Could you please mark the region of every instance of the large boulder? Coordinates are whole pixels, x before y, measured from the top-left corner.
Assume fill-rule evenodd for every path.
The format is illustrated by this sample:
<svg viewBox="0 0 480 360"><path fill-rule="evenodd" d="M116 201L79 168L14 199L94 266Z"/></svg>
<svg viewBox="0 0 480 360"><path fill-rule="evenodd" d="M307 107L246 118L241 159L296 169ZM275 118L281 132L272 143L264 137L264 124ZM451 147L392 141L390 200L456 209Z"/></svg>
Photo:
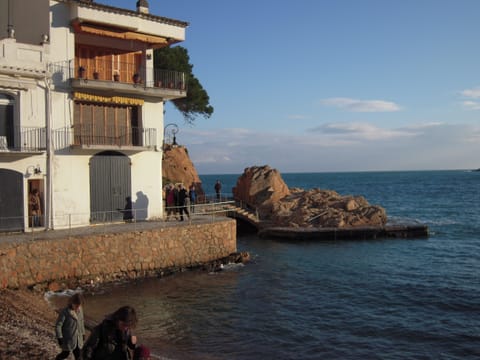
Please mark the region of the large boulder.
<svg viewBox="0 0 480 360"><path fill-rule="evenodd" d="M288 187L283 180L279 172L275 169L270 168L267 164L264 166L255 166L244 169L244 173L238 178L236 185L232 190L233 194L235 200L240 201L247 205L248 207L256 209L263 213L267 212L268 213L274 203L278 201L282 198L290 194Z"/></svg>
<svg viewBox="0 0 480 360"><path fill-rule="evenodd" d="M296 188L288 189L279 172L267 166L258 167L254 166L244 170L233 190L235 200L239 201L256 210L262 220L274 226L291 227L305 227L338 228L374 226L384 226L387 220L385 209L376 205L370 205L363 196L343 196L332 190L313 189L308 191Z"/></svg>

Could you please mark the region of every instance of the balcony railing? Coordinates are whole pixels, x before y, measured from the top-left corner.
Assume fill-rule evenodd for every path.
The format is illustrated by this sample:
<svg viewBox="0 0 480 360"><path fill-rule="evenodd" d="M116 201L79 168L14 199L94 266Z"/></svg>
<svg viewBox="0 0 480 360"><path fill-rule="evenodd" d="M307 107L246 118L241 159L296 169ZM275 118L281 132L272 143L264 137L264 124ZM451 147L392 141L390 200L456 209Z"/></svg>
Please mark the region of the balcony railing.
<svg viewBox="0 0 480 360"><path fill-rule="evenodd" d="M70 79L81 79L89 81L103 81L136 84L149 88L157 88L187 91L187 78L186 73L156 68L147 68L143 66L139 66L133 63L129 63L95 60L96 66L78 65L74 65L74 60L49 64L49 69L56 84L66 83Z"/></svg>
<svg viewBox="0 0 480 360"><path fill-rule="evenodd" d="M89 146L122 147L155 147L157 144L156 128L150 128L108 126L100 131L97 127L81 125L76 125L72 128L65 128L54 130L54 143L55 149L61 149L70 146Z"/></svg>
<svg viewBox="0 0 480 360"><path fill-rule="evenodd" d="M15 126L12 133L10 130L6 135L0 136L0 151L25 152L31 152L42 151L46 149L46 128L42 127L21 127Z"/></svg>

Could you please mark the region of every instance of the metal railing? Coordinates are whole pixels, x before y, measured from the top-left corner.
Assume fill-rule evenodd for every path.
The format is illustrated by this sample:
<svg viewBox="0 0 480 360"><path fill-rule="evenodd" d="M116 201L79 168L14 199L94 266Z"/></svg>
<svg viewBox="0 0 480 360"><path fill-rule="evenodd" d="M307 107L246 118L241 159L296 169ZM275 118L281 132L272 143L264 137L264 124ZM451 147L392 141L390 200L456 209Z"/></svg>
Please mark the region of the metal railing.
<svg viewBox="0 0 480 360"><path fill-rule="evenodd" d="M74 125L74 128L68 127L54 130L54 145L55 149L61 149L73 145L83 145L126 146L153 147L157 145L156 128L127 127L109 126L101 128L85 125Z"/></svg>
<svg viewBox="0 0 480 360"><path fill-rule="evenodd" d="M144 87L153 88L172 89L186 91L188 82L187 75L183 72L174 71L151 67L147 67L133 63L119 62L109 60L93 59L89 63L95 63L95 65L88 65L87 63L76 65L74 60L50 63L48 67L55 85L67 84L70 79L80 79L98 81L105 81L136 84L140 84Z"/></svg>
<svg viewBox="0 0 480 360"><path fill-rule="evenodd" d="M130 226L135 232L139 227L151 225L157 227L197 223L208 223L216 221L222 217L226 217L227 213L231 210L232 201L205 204L187 205L188 215L184 213L184 221L180 222L180 209L186 206L176 206L168 208L174 216L167 219L167 208L165 209L163 218L148 218L148 209L117 210L86 213L74 213L59 215L55 215L52 220L54 225L55 230L62 231L66 230L80 234L84 234L90 232L108 232L108 226ZM44 237L47 221L44 215L40 216L8 217L0 217L0 240L4 237L21 235L33 240L40 237Z"/></svg>
<svg viewBox="0 0 480 360"><path fill-rule="evenodd" d="M0 151L13 151L22 152L41 151L46 149L46 127L25 127L15 126L12 132L0 137Z"/></svg>

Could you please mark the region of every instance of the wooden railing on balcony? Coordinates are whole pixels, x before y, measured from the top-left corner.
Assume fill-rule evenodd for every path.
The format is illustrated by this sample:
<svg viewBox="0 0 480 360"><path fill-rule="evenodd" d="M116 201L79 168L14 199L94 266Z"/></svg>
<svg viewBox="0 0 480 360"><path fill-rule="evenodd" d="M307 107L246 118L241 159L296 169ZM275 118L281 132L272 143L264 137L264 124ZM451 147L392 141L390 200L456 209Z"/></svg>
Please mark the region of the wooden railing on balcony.
<svg viewBox="0 0 480 360"><path fill-rule="evenodd" d="M65 128L55 130L54 138L55 148L60 149L73 145L78 146L104 146L108 147L113 146L123 147L127 146L134 147L152 147L156 146L156 128L127 127L109 126L101 130L97 127L82 125L74 125L74 128Z"/></svg>
<svg viewBox="0 0 480 360"><path fill-rule="evenodd" d="M172 89L187 91L187 78L186 73L156 68L147 68L131 63L117 63L115 69L111 63L102 65L94 68L90 66L80 64L74 66L74 60L63 62L50 64L49 69L53 76L54 80L60 83L72 79L79 79L105 81L136 84L140 84L144 87Z"/></svg>

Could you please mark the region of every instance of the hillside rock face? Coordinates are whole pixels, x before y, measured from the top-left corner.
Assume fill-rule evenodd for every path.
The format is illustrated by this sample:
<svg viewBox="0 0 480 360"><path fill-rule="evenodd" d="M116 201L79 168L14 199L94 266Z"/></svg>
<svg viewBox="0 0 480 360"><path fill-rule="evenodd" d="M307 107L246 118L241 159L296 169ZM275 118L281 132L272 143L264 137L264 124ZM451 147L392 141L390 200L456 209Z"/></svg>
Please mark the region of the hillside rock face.
<svg viewBox="0 0 480 360"><path fill-rule="evenodd" d="M189 156L186 148L182 146L177 146L167 145L164 149L164 154L162 164L162 176L164 185L171 183L183 183L187 189L193 184L195 184L197 195L203 195L203 190L201 185L201 181L195 168Z"/></svg>
<svg viewBox="0 0 480 360"><path fill-rule="evenodd" d="M387 220L386 212L382 207L375 205L370 205L363 196L341 196L337 192L330 190L313 189L308 191L296 188L289 189L282 179L278 171L267 166L246 168L238 180L233 192L235 199L246 203L249 207L257 209L261 219L271 223L272 226L293 227L348 228L346 227L384 226Z"/></svg>

